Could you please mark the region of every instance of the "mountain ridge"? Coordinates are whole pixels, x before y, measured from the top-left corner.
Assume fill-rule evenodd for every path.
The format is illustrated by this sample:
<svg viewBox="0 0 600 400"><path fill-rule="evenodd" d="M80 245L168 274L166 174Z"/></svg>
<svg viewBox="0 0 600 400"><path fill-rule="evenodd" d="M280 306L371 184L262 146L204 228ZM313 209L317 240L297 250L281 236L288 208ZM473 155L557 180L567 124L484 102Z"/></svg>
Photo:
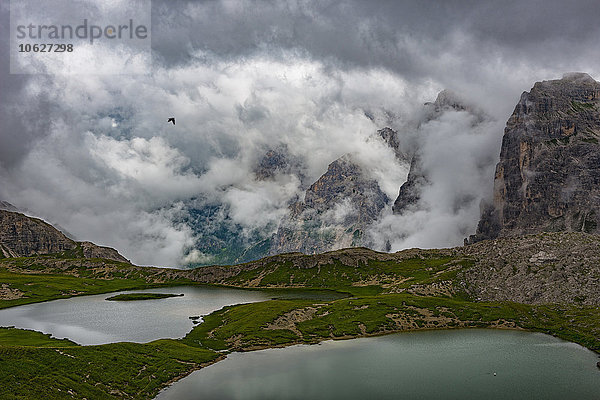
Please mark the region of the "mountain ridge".
<svg viewBox="0 0 600 400"><path fill-rule="evenodd" d="M81 242L74 241L50 224L40 219L28 216L22 213L0 209L0 255L5 258L26 257L40 255L73 252L79 252L83 258L101 258L130 263L116 250L109 247L99 246L87 241Z"/></svg>

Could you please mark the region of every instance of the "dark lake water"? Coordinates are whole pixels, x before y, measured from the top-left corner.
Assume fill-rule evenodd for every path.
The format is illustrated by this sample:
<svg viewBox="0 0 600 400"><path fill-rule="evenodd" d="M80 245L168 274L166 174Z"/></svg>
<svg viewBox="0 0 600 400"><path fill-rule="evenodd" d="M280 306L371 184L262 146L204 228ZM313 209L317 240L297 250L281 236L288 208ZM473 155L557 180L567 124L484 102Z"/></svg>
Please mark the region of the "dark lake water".
<svg viewBox="0 0 600 400"><path fill-rule="evenodd" d="M229 355L226 360L195 372L159 394L158 400L217 399L221 400L320 399L538 399L600 399L600 371L596 366L598 355L580 346L539 333L477 329L471 330L430 331L398 334L373 338L325 342L320 345L290 347Z"/></svg>

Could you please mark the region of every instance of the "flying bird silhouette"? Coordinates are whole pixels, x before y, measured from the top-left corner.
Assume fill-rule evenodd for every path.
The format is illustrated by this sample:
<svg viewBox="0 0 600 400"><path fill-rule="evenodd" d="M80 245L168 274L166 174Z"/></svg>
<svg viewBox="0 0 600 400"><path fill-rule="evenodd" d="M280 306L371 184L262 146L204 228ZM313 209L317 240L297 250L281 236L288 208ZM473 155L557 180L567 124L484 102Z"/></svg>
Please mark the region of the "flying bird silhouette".
<svg viewBox="0 0 600 400"><path fill-rule="evenodd" d="M172 118L169 118L167 122L172 122L174 126L176 124L175 121L175 117L170 117Z"/></svg>

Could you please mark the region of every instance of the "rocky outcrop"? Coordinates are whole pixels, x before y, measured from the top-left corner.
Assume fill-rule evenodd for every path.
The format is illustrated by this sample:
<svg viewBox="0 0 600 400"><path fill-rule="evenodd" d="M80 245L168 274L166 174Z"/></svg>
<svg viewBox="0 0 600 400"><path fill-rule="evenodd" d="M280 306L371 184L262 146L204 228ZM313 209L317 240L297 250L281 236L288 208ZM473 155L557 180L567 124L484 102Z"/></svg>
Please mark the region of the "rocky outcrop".
<svg viewBox="0 0 600 400"><path fill-rule="evenodd" d="M78 243L69 238L51 225L39 219L31 217L13 211L0 210L0 255L5 258L18 257L25 257L37 255L71 252L76 256L80 255L86 258L104 258L124 262L130 262L115 250L107 247L101 247L89 242ZM80 250L83 254L77 254Z"/></svg>
<svg viewBox="0 0 600 400"><path fill-rule="evenodd" d="M467 111L474 114L479 112L473 106L466 104L464 100L457 94L449 90L445 89L438 93L436 99L432 104L431 102L425 103L427 116L425 120L430 120L435 118L445 111L451 110L456 111Z"/></svg>
<svg viewBox="0 0 600 400"><path fill-rule="evenodd" d="M273 179L278 174L291 174L296 167L297 161L290 156L288 151L287 146L280 146L276 148L268 150L260 160L254 169L254 173L258 181L259 180L266 180Z"/></svg>
<svg viewBox="0 0 600 400"><path fill-rule="evenodd" d="M108 247L95 245L94 243L88 242L80 242L84 258L97 258L123 262L129 263L129 261L124 257L116 250L112 248Z"/></svg>
<svg viewBox="0 0 600 400"><path fill-rule="evenodd" d="M400 143L397 137L397 132L390 128L386 127L377 131L377 135L392 149L393 149L395 154L397 158L404 160L405 156L402 152L401 148Z"/></svg>
<svg viewBox="0 0 600 400"><path fill-rule="evenodd" d="M530 92L524 92L507 123L504 134L499 162L495 171L493 202L484 209L476 234L467 242L472 243L485 239L554 231L574 231L593 233L600 232L600 97L600 84L585 73L566 74L563 79L539 82L534 85Z"/></svg>
<svg viewBox="0 0 600 400"><path fill-rule="evenodd" d="M421 197L421 192L424 186L428 185L429 182L423 169L419 155L416 153L411 162L411 163L406 183L405 181L400 188L399 194L394 203L392 209L394 214L401 214L407 210L413 208L418 204Z"/></svg>
<svg viewBox="0 0 600 400"><path fill-rule="evenodd" d="M29 217L19 213L2 210L0 210L0 247L5 257L14 257L29 256L43 254L58 253L75 249L77 244L50 225L39 219Z"/></svg>
<svg viewBox="0 0 600 400"><path fill-rule="evenodd" d="M376 219L389 200L374 179L369 178L358 164L354 162L350 155L345 155L330 164L326 173L307 189L303 200L290 205L290 216L283 221L272 241L270 254L298 251L309 254L346 247L363 245L363 237L366 227Z"/></svg>
<svg viewBox="0 0 600 400"><path fill-rule="evenodd" d="M267 226L253 230L236 223L231 216L229 205L216 203L199 198L189 203L186 223L193 229L196 240L194 248L203 254L202 258L187 265L192 266L219 264L224 265L252 261L268 255L292 251L302 251L310 254L349 246L365 245L364 231L381 209L382 190L366 171L347 156L334 161L327 172L316 181L305 173L308 169L302 156L297 155L289 145L279 144L265 150L255 161L251 168L253 178L260 184L272 183L297 185L298 191L288 199L289 214ZM389 127L371 133L366 142L378 142L392 149L397 159L405 163L407 158L395 131ZM384 207L389 207L389 198L385 197ZM354 212L358 213L355 218L349 215ZM349 179L351 174L356 181Z"/></svg>

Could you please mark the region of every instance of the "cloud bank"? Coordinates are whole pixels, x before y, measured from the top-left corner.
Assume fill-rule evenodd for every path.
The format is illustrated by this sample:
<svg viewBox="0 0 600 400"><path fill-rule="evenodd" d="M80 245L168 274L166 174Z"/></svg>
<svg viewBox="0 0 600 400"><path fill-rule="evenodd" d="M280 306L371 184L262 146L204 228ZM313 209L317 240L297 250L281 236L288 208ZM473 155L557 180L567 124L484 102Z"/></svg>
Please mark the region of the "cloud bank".
<svg viewBox="0 0 600 400"><path fill-rule="evenodd" d="M372 134L387 125L397 130L401 145L409 149L419 146L433 183L423 194L424 209L409 216L384 216L373 233L378 248L390 240L393 249L455 245L475 229L479 215L479 201L491 192L494 165L497 161L503 126L523 90L528 90L536 80L560 78L565 71L585 71L600 78L598 9L593 2L493 2L449 1L433 8L423 2L301 1L153 1L152 20L153 59L140 59L136 69L145 72L137 75L62 74L57 65L47 64L48 75L10 75L7 43L0 44L0 197L63 227L78 238L116 247L138 264L177 265L205 260L207 256L194 248L198 235L187 221L190 204L225 204L230 219L248 233L274 231L291 201L328 169L326 165L346 153L353 153L392 200L406 177L406 163L399 162ZM442 88L452 89L491 116L485 124L475 124L467 112L448 112L432 122L422 123L422 103L433 100ZM265 152L282 145L301 163L302 173L280 173L271 181L256 180L253 170ZM120 59L119 50L98 42L94 48L105 60ZM0 7L0 33L8 35L8 11L4 2ZM172 114L178 119L175 127L165 122Z"/></svg>

